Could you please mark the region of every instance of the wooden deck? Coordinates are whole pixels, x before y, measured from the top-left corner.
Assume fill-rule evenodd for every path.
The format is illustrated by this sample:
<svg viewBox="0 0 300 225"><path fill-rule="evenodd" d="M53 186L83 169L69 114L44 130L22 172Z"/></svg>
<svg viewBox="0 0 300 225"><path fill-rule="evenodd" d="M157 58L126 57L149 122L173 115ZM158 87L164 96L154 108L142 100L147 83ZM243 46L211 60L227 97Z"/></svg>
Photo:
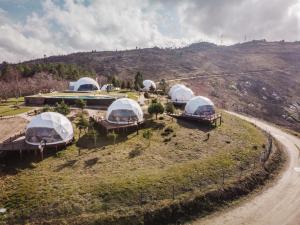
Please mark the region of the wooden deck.
<svg viewBox="0 0 300 225"><path fill-rule="evenodd" d="M180 119L194 121L201 123L206 124L217 126L222 124L222 116L221 114L217 114L206 116L199 116L183 114L167 114L170 116L177 119ZM218 122L219 120L219 124Z"/></svg>
<svg viewBox="0 0 300 225"><path fill-rule="evenodd" d="M104 119L95 117L90 117L99 127L107 133L112 132L112 131L120 133L120 132L137 131L138 131L139 127L143 125L143 122L139 123L118 124L116 124L110 123Z"/></svg>

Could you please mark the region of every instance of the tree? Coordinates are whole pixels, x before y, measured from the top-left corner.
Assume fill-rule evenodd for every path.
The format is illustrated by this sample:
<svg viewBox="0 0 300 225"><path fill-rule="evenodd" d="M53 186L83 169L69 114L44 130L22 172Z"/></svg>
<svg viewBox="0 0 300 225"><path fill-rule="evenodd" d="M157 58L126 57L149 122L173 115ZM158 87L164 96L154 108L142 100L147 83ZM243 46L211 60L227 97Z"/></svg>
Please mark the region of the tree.
<svg viewBox="0 0 300 225"><path fill-rule="evenodd" d="M166 94L169 87L170 86L166 83L165 79L161 79L161 81L159 83L159 89L163 91L164 94Z"/></svg>
<svg viewBox="0 0 300 225"><path fill-rule="evenodd" d="M139 72L138 71L135 77L134 84L135 91L136 89L137 91L144 87L143 82L143 77L141 73Z"/></svg>
<svg viewBox="0 0 300 225"><path fill-rule="evenodd" d="M81 109L82 111L86 106L86 101L85 101L82 99L77 99L75 103L77 107Z"/></svg>
<svg viewBox="0 0 300 225"><path fill-rule="evenodd" d="M162 114L164 111L164 106L159 102L152 102L148 108L149 115L150 113L151 115L154 114L156 115L156 119L157 121L157 116L158 114Z"/></svg>
<svg viewBox="0 0 300 225"><path fill-rule="evenodd" d="M79 130L79 139L81 136L81 132L82 130L86 130L89 126L89 122L83 113L81 113L81 116L80 114L79 119L77 123L76 122L76 126Z"/></svg>
<svg viewBox="0 0 300 225"><path fill-rule="evenodd" d="M63 100L60 104L58 103L56 103L56 105L54 109L54 111L60 113L64 115L68 115L70 112L70 107L66 104L65 103Z"/></svg>
<svg viewBox="0 0 300 225"><path fill-rule="evenodd" d="M128 80L126 85L127 89L131 90L133 88L133 84L132 81Z"/></svg>
<svg viewBox="0 0 300 225"><path fill-rule="evenodd" d="M121 83L121 89L125 89L126 87L126 82L123 80Z"/></svg>
<svg viewBox="0 0 300 225"><path fill-rule="evenodd" d="M120 81L114 76L113 75L111 82L114 87L120 87Z"/></svg>
<svg viewBox="0 0 300 225"><path fill-rule="evenodd" d="M165 107L165 111L169 114L173 114L175 112L175 108L172 102L167 102L169 103L166 103Z"/></svg>

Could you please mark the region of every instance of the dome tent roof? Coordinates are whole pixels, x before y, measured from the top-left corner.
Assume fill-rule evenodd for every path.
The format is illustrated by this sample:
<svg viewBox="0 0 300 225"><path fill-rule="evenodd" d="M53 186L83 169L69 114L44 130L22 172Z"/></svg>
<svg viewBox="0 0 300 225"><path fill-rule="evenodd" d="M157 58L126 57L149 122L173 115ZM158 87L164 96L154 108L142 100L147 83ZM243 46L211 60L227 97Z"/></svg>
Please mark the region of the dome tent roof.
<svg viewBox="0 0 300 225"><path fill-rule="evenodd" d="M53 144L64 143L70 141L73 137L73 127L71 123L68 118L61 114L54 112L45 112L33 117L33 118L26 128L26 142L33 145L39 145L41 140L42 136L45 135L44 137L47 141L48 144ZM32 135L35 135L36 140L40 141L33 141ZM58 137L51 137L51 135L55 135ZM36 130L36 132L33 131Z"/></svg>
<svg viewBox="0 0 300 225"><path fill-rule="evenodd" d="M172 91L171 99L173 103L187 103L190 99L194 97L194 93L193 92L190 88L184 87L179 87Z"/></svg>
<svg viewBox="0 0 300 225"><path fill-rule="evenodd" d="M143 121L143 112L139 104L135 101L131 99L127 98L120 98L113 102L109 107L106 114L106 120L111 123L124 124Z"/></svg>
<svg viewBox="0 0 300 225"><path fill-rule="evenodd" d="M187 87L185 85L181 84L176 84L174 85L170 88L170 89L168 93L168 94L171 98L173 92L178 88Z"/></svg>
<svg viewBox="0 0 300 225"><path fill-rule="evenodd" d="M185 114L196 115L200 115L204 113L210 113L208 114L214 113L214 103L209 99L205 97L201 96L197 96L195 97L194 97L188 101L185 107Z"/></svg>
<svg viewBox="0 0 300 225"><path fill-rule="evenodd" d="M156 85L154 81L150 80L144 80L143 82L144 88L143 89L147 91L149 91L151 86L155 89L156 89Z"/></svg>
<svg viewBox="0 0 300 225"><path fill-rule="evenodd" d="M99 84L93 79L88 77L83 77L81 78L75 82L74 89L76 91L80 91L80 88L85 85L92 86L91 90L100 90Z"/></svg>

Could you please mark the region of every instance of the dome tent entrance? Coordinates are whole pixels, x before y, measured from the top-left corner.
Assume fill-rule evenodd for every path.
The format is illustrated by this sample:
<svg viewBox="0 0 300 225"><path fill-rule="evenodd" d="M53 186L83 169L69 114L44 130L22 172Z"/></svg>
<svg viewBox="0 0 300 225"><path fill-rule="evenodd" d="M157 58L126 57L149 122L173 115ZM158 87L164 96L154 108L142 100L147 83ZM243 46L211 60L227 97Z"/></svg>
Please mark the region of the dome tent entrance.
<svg viewBox="0 0 300 225"><path fill-rule="evenodd" d="M205 97L201 96L196 96L188 101L187 105L186 103L184 114L188 115L199 116L206 116L213 115L215 114L215 110L213 102L209 99Z"/></svg>
<svg viewBox="0 0 300 225"><path fill-rule="evenodd" d="M41 141L46 141L47 145L66 143L70 142L73 138L73 128L71 122L64 116L58 113L54 112L45 112L35 116L27 126L25 133L25 140L28 144L35 145L40 145Z"/></svg>
<svg viewBox="0 0 300 225"><path fill-rule="evenodd" d="M156 85L154 81L150 80L144 80L143 82L144 88L142 88L146 91L150 91L151 87L151 85L154 90L156 89Z"/></svg>
<svg viewBox="0 0 300 225"><path fill-rule="evenodd" d="M99 84L93 79L88 77L84 77L82 78L81 78L77 81L75 82L74 87L74 91L91 91L100 90Z"/></svg>
<svg viewBox="0 0 300 225"><path fill-rule="evenodd" d="M142 122L143 120L143 113L141 108L137 102L131 99L127 98L122 98L113 102L109 107L106 114L106 120L111 123L120 124L126 124L138 122Z"/></svg>
<svg viewBox="0 0 300 225"><path fill-rule="evenodd" d="M193 92L190 88L184 87L177 87L172 93L171 97L171 101L176 104L176 103L180 104L184 104L188 102L190 99L194 97L194 93Z"/></svg>

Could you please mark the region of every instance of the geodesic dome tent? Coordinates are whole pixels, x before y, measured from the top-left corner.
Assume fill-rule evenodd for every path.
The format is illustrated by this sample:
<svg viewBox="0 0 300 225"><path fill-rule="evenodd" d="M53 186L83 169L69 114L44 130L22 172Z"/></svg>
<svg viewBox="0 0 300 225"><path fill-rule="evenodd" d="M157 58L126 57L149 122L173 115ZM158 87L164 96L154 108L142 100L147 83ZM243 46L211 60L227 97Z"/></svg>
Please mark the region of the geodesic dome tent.
<svg viewBox="0 0 300 225"><path fill-rule="evenodd" d="M127 98L122 98L113 102L109 107L106 114L106 120L111 123L121 124L125 124L138 122L142 122L143 120L143 113L141 108L139 104L135 101L131 99Z"/></svg>
<svg viewBox="0 0 300 225"><path fill-rule="evenodd" d="M100 90L103 91L111 91L113 89L113 85L111 84L104 84L101 88Z"/></svg>
<svg viewBox="0 0 300 225"><path fill-rule="evenodd" d="M47 145L52 145L57 144L66 143L70 142L73 138L73 128L71 123L68 118L61 114L54 112L44 112L34 117L28 125L27 124L25 135L25 139L28 144L35 145L40 145L41 141L45 141Z"/></svg>
<svg viewBox="0 0 300 225"><path fill-rule="evenodd" d="M143 82L144 88L142 88L146 91L150 91L151 87L152 86L154 90L156 89L156 85L154 81L150 80L144 80Z"/></svg>
<svg viewBox="0 0 300 225"><path fill-rule="evenodd" d="M199 116L204 116L216 114L215 113L214 103L209 99L205 97L201 96L196 96L189 100L186 105L185 108L184 114L188 115Z"/></svg>
<svg viewBox="0 0 300 225"><path fill-rule="evenodd" d="M172 90L171 99L171 101L174 103L182 104L187 103L190 99L194 97L194 93L193 92L190 88L184 87L178 87L180 88L176 88L173 92Z"/></svg>
<svg viewBox="0 0 300 225"><path fill-rule="evenodd" d="M181 84L177 84L173 85L170 89L168 93L168 94L171 98L173 92L177 89L179 88L186 87L185 85Z"/></svg>
<svg viewBox="0 0 300 225"><path fill-rule="evenodd" d="M93 79L88 77L84 77L82 78L81 78L77 81L76 82L74 86L74 91L89 91L100 90L99 84Z"/></svg>

